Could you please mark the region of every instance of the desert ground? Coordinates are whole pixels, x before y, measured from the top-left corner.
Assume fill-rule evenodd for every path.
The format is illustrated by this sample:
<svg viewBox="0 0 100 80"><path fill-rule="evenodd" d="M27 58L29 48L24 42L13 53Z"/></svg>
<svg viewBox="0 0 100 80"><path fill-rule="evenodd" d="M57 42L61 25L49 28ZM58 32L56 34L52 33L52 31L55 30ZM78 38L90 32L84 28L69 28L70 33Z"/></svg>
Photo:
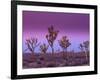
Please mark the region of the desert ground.
<svg viewBox="0 0 100 80"><path fill-rule="evenodd" d="M37 54L31 53L23 53L23 67L24 69L33 68L40 68L55 67L63 67L67 66L65 67L70 66L89 66L89 53L86 53L82 52L84 53L80 52L76 53L70 52L65 53L61 52L62 53L53 53L55 54L48 53L44 54L36 53Z"/></svg>

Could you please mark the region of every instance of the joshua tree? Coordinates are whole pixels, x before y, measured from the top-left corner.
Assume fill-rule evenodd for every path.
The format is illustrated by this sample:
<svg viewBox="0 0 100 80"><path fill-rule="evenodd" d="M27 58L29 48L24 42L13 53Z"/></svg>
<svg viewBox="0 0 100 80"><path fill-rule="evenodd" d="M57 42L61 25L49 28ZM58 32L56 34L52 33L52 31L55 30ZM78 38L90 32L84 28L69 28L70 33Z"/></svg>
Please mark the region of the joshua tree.
<svg viewBox="0 0 100 80"><path fill-rule="evenodd" d="M89 52L89 41L85 41L79 45L79 47L81 50L81 51L85 52Z"/></svg>
<svg viewBox="0 0 100 80"><path fill-rule="evenodd" d="M46 52L48 48L50 46L45 44L45 43L41 45L40 46L40 50L42 53L46 53Z"/></svg>
<svg viewBox="0 0 100 80"><path fill-rule="evenodd" d="M39 46L40 42L39 44L37 38L32 38L30 39L26 39L26 41L27 49L32 53L34 53L35 48L38 46Z"/></svg>
<svg viewBox="0 0 100 80"><path fill-rule="evenodd" d="M79 49L80 47L81 51L85 53L86 59L88 59L88 54L87 54L89 51L89 41L84 41L84 42L80 44Z"/></svg>
<svg viewBox="0 0 100 80"><path fill-rule="evenodd" d="M83 42L85 50L85 52L89 52L89 41L84 41L86 42Z"/></svg>
<svg viewBox="0 0 100 80"><path fill-rule="evenodd" d="M68 41L70 40L66 37L68 36L63 36L59 41L58 39L59 44L63 50L64 53L66 51L67 53L67 48L72 44Z"/></svg>
<svg viewBox="0 0 100 80"><path fill-rule="evenodd" d="M84 47L82 43L79 45L80 50L83 52L84 52Z"/></svg>
<svg viewBox="0 0 100 80"><path fill-rule="evenodd" d="M54 47L53 49L54 42L56 39L59 31L58 30L54 30L54 27L51 25L52 26L48 28L48 35L47 33L46 38L52 50L52 53L54 53Z"/></svg>

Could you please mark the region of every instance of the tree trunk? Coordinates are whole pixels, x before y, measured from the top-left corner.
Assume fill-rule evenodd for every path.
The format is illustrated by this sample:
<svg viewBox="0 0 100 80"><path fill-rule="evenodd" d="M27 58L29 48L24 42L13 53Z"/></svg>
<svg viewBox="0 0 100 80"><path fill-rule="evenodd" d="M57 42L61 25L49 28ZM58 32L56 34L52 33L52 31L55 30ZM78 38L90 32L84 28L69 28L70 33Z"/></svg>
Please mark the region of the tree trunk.
<svg viewBox="0 0 100 80"><path fill-rule="evenodd" d="M85 55L87 61L88 59L88 52L86 50Z"/></svg>
<svg viewBox="0 0 100 80"><path fill-rule="evenodd" d="M32 54L34 54L34 48L32 51Z"/></svg>
<svg viewBox="0 0 100 80"><path fill-rule="evenodd" d="M52 54L54 54L54 48L52 46Z"/></svg>
<svg viewBox="0 0 100 80"><path fill-rule="evenodd" d="M67 47L66 49L66 54L67 52Z"/></svg>
<svg viewBox="0 0 100 80"><path fill-rule="evenodd" d="M32 51L32 54L34 54L34 51Z"/></svg>
<svg viewBox="0 0 100 80"><path fill-rule="evenodd" d="M64 53L64 47L62 52Z"/></svg>
<svg viewBox="0 0 100 80"><path fill-rule="evenodd" d="M66 54L66 58L68 61L68 56L67 49L66 47L66 52L67 56Z"/></svg>

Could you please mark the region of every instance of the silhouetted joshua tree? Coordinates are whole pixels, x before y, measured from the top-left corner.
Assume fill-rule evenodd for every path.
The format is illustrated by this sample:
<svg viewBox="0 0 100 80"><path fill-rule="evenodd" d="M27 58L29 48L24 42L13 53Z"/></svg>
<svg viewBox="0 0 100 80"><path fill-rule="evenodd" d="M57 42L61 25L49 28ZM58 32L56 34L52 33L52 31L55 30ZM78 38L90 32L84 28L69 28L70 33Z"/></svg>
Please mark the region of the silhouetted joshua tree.
<svg viewBox="0 0 100 80"><path fill-rule="evenodd" d="M86 42L83 42L85 50L85 52L89 52L89 41L84 41Z"/></svg>
<svg viewBox="0 0 100 80"><path fill-rule="evenodd" d="M37 38L29 38L31 39L26 39L26 41L27 49L32 53L34 53L35 48L38 46L39 46L40 42L39 44Z"/></svg>
<svg viewBox="0 0 100 80"><path fill-rule="evenodd" d="M79 47L81 50L81 51L85 52L89 52L89 41L85 41L79 45Z"/></svg>
<svg viewBox="0 0 100 80"><path fill-rule="evenodd" d="M41 45L40 46L40 50L42 53L46 53L49 46L50 45L46 45L45 43Z"/></svg>
<svg viewBox="0 0 100 80"><path fill-rule="evenodd" d="M63 36L59 41L58 39L59 44L63 50L64 53L66 51L67 53L67 48L72 44L68 41L70 40L66 37L68 36Z"/></svg>
<svg viewBox="0 0 100 80"><path fill-rule="evenodd" d="M84 52L84 47L82 43L79 45L80 50L83 52Z"/></svg>
<svg viewBox="0 0 100 80"><path fill-rule="evenodd" d="M53 49L54 42L56 39L59 31L58 30L54 30L54 28L51 24L51 27L48 28L48 35L47 33L46 38L52 50L52 55L54 52L54 47Z"/></svg>
<svg viewBox="0 0 100 80"><path fill-rule="evenodd" d="M88 59L89 47L89 41L85 41L79 45L79 47L81 50L81 51L85 53L86 59Z"/></svg>

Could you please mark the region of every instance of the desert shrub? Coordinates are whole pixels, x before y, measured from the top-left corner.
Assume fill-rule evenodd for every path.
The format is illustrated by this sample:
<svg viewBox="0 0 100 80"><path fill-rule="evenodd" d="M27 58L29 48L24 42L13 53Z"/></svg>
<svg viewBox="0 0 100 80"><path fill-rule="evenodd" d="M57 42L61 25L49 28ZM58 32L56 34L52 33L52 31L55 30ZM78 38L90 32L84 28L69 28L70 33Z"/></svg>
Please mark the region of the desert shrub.
<svg viewBox="0 0 100 80"><path fill-rule="evenodd" d="M41 53L46 53L49 46L44 43L45 44L40 45L40 49Z"/></svg>

